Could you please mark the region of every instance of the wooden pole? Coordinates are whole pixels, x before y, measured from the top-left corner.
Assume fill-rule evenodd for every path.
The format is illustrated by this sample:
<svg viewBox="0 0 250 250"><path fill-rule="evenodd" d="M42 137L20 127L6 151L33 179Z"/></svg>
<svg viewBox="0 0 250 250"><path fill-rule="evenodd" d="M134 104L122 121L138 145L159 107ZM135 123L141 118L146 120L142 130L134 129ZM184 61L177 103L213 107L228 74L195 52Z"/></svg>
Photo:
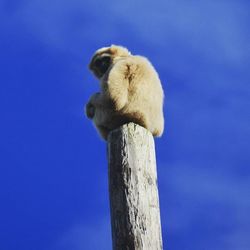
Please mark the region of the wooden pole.
<svg viewBox="0 0 250 250"><path fill-rule="evenodd" d="M129 123L111 132L108 138L109 179L110 206L111 214L112 235L113 247L114 250L159 250L163 249L162 242L159 203L158 192L154 140L150 132L140 126L133 123Z"/></svg>

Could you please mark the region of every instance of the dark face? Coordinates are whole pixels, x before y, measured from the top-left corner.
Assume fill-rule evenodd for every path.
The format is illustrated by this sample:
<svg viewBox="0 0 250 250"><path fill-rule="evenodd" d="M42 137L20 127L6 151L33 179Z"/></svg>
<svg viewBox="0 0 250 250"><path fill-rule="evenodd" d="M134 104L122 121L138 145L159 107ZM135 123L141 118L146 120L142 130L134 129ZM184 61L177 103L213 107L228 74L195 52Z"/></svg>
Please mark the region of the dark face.
<svg viewBox="0 0 250 250"><path fill-rule="evenodd" d="M102 77L106 72L110 66L111 64L111 57L109 56L103 56L101 57L97 57L92 66L94 71L98 77Z"/></svg>

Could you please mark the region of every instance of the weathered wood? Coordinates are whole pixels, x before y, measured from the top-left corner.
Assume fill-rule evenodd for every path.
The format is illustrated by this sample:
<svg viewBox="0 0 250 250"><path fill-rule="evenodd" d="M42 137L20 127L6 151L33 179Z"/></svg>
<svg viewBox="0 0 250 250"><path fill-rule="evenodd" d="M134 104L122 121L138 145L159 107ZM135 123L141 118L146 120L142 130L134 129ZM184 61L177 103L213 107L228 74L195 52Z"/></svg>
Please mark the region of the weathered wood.
<svg viewBox="0 0 250 250"><path fill-rule="evenodd" d="M157 180L154 140L150 132L143 128L133 123L129 123L111 132L108 138L109 179L110 207L111 215L113 250L162 250L162 241Z"/></svg>

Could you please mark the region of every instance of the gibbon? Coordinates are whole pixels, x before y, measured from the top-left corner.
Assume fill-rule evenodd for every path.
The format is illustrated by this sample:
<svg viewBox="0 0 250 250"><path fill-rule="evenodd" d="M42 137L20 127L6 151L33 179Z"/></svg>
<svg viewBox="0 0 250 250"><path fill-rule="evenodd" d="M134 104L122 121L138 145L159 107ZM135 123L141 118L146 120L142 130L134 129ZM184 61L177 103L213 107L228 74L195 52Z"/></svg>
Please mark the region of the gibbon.
<svg viewBox="0 0 250 250"><path fill-rule="evenodd" d="M85 111L88 118L92 119L97 129L104 140L107 140L108 133L126 123L133 122L145 128L151 132L153 136L158 137L162 135L164 128L163 105L164 94L160 80L156 71L147 58L136 55L132 55L126 48L119 46L114 45L102 48L96 51L91 60L89 67L92 72L100 80L100 92L93 94L86 106Z"/></svg>

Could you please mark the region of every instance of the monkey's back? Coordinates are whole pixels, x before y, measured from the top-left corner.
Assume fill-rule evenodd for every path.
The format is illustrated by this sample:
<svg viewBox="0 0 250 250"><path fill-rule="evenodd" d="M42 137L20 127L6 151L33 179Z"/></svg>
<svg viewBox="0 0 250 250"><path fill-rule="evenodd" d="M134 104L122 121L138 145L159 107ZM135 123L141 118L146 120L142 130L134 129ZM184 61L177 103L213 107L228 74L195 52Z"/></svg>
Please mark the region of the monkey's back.
<svg viewBox="0 0 250 250"><path fill-rule="evenodd" d="M163 133L164 127L163 107L163 103L164 95L161 83L157 73L152 65L146 58L139 56L131 56L128 62L130 66L130 80L128 90L128 100L121 113L131 121L135 122L142 126L146 128L155 136L159 136Z"/></svg>

